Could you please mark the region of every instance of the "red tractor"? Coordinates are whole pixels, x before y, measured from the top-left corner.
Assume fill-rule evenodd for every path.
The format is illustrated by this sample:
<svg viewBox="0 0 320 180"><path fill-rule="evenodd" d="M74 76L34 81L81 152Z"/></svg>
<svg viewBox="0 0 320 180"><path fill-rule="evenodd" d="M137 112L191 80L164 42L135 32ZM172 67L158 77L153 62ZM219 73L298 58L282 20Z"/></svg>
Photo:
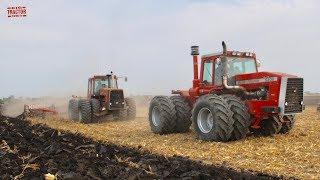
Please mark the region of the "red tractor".
<svg viewBox="0 0 320 180"><path fill-rule="evenodd" d="M71 99L69 101L68 111L69 119L80 122L87 123L93 122L107 115L112 115L116 119L134 119L136 115L136 108L135 101L131 98L125 98L124 95L123 89L119 89L117 80L122 77L118 77L111 72L111 74L103 75L95 75L88 80L87 98L82 98L74 97ZM125 81L127 81L127 77L124 77Z"/></svg>
<svg viewBox="0 0 320 180"><path fill-rule="evenodd" d="M258 68L260 64L254 53L247 52L231 51L227 50L226 44L222 41L223 51L218 53L203 55L201 59L200 78L198 72L198 64L199 46L191 46L191 54L193 58L194 74L193 87L188 90L172 90L173 96L169 97L165 96L157 96L152 99L149 108L149 121L152 131L157 134L176 133L183 133L189 130L192 122L199 139L211 141L226 141L235 140L243 138L250 132L258 132L265 135L273 135L279 133L286 133L291 130L295 122L295 114L301 113L304 108L303 99L303 78L283 73L269 72L259 72Z"/></svg>

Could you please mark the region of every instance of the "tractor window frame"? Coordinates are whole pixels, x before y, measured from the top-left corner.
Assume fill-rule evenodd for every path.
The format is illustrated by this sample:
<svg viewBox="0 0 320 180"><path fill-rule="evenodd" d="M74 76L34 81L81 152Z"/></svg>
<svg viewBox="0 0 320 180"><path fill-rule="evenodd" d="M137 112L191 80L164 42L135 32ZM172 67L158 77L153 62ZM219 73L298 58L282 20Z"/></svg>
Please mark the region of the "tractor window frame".
<svg viewBox="0 0 320 180"><path fill-rule="evenodd" d="M100 81L101 83L102 81L107 83L103 83L106 85L105 87L110 88L110 78L97 78L96 80L95 78L92 84L93 88L93 93L97 93L97 85L98 87L97 83ZM103 87L100 87L100 89L103 88Z"/></svg>
<svg viewBox="0 0 320 180"><path fill-rule="evenodd" d="M235 69L239 70L237 72L233 71L231 71L229 72L231 76L234 76L239 74L243 74L254 73L258 72L256 60L254 58L240 57L228 57L228 65L231 67L229 68L235 70ZM229 60L231 60L236 60L233 62Z"/></svg>
<svg viewBox="0 0 320 180"><path fill-rule="evenodd" d="M214 80L213 77L213 70L214 62L211 60L204 60L202 64L201 82L204 83L206 81L208 82L205 84L212 85ZM206 75L210 75L208 77L212 76L211 77L211 80L210 79L210 78L208 79L207 80L205 73L210 73ZM206 68L206 64L211 64L211 68L209 65L210 69L208 69ZM210 80L210 81L207 81L209 80Z"/></svg>
<svg viewBox="0 0 320 180"><path fill-rule="evenodd" d="M216 73L218 72L218 67L221 66L221 59L220 57L216 57L214 60L214 64L213 73L214 77L213 75L214 82L213 82L215 86L221 86L222 84L222 70L220 67L219 71L220 69L220 74L218 75L220 75L219 77Z"/></svg>

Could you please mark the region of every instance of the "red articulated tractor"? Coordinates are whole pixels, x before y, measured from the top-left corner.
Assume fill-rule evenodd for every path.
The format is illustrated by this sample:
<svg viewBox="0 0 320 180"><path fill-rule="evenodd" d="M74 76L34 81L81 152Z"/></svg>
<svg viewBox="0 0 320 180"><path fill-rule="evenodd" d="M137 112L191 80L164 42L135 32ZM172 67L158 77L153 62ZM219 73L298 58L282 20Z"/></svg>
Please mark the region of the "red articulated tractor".
<svg viewBox="0 0 320 180"><path fill-rule="evenodd" d="M152 131L157 134L178 133L188 132L192 123L200 140L227 142L226 141L242 139L249 133L257 133L265 135L273 135L279 133L287 133L293 128L295 121L295 115L302 112L304 108L303 99L303 78L283 73L273 72L259 72L257 67L261 66L254 53L234 51L227 50L226 44L222 42L223 50L222 52L211 54L201 56L200 77L198 73L198 64L199 46L191 46L191 54L193 58L194 74L193 87L188 90L172 90L172 97L162 96L155 96L150 103L149 110L149 121Z"/></svg>
<svg viewBox="0 0 320 180"><path fill-rule="evenodd" d="M119 89L117 80L122 77L118 77L111 72L111 74L103 75L95 75L88 79L88 83L87 98L72 97L69 101L68 111L69 119L80 122L85 123L90 123L100 119L108 115L112 115L116 119L123 119L121 120L130 119L134 119L136 115L136 106L135 101L131 98L125 98L124 95L123 89ZM126 82L128 77L123 77L124 78Z"/></svg>

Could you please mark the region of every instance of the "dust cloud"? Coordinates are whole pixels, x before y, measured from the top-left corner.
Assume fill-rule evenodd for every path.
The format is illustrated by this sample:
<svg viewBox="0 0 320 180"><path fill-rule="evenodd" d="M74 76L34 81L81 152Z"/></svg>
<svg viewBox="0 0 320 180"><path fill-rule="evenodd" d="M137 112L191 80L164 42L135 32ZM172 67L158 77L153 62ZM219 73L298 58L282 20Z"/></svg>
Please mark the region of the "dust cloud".
<svg viewBox="0 0 320 180"><path fill-rule="evenodd" d="M42 97L38 98L25 98L11 99L7 101L4 102L3 107L3 115L10 117L15 117L22 114L24 110L24 105L27 105L39 108L49 107L53 105L60 115L65 116L67 113L67 107L68 101L71 97Z"/></svg>
<svg viewBox="0 0 320 180"><path fill-rule="evenodd" d="M59 116L66 118L67 117L68 105L68 101L70 100L71 96L65 97L54 97L46 96L48 97L30 98L15 98L5 101L3 105L3 112L2 112L4 116L12 117L16 117L22 114L24 110L24 105L27 105L32 106L36 108L43 108L53 106L56 108L54 109L58 111ZM142 95L139 95L135 96L129 96L135 100L137 108L137 117L146 117L147 115L147 111L149 103L151 100L153 96Z"/></svg>

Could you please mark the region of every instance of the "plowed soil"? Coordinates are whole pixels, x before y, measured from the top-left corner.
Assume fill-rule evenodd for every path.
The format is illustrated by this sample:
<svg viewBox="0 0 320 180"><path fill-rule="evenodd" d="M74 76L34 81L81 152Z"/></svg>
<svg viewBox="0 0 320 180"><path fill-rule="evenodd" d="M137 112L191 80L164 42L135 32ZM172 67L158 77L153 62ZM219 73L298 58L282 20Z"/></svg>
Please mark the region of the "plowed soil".
<svg viewBox="0 0 320 180"><path fill-rule="evenodd" d="M83 124L77 123L61 118L56 117L45 119L31 119L33 124L44 123L53 128L69 131L75 133L79 133L97 140L143 149L169 157L175 155L186 157L195 160L199 160L207 164L221 165L237 169L244 169L285 176L286 177L293 177L305 179L320 179L320 116L315 107L308 107L302 114L298 115L294 129L288 134L280 134L273 137L257 137L251 136L241 140L227 143L211 142L205 142L196 139L196 134L191 130L189 133L181 134L157 135L152 133L150 129L147 117L147 108L140 109L138 113L139 117L132 121L111 121L99 124Z"/></svg>
<svg viewBox="0 0 320 180"><path fill-rule="evenodd" d="M43 125L32 125L24 119L0 117L0 136L1 140L0 145L0 179L43 179L45 174L49 173L60 179L129 179L172 178L195 179L280 179L281 177L272 176L260 173L245 171L238 171L222 166L210 166L178 156L168 157L153 154L147 151L106 143L95 141L78 134L73 134L66 132L53 129Z"/></svg>

